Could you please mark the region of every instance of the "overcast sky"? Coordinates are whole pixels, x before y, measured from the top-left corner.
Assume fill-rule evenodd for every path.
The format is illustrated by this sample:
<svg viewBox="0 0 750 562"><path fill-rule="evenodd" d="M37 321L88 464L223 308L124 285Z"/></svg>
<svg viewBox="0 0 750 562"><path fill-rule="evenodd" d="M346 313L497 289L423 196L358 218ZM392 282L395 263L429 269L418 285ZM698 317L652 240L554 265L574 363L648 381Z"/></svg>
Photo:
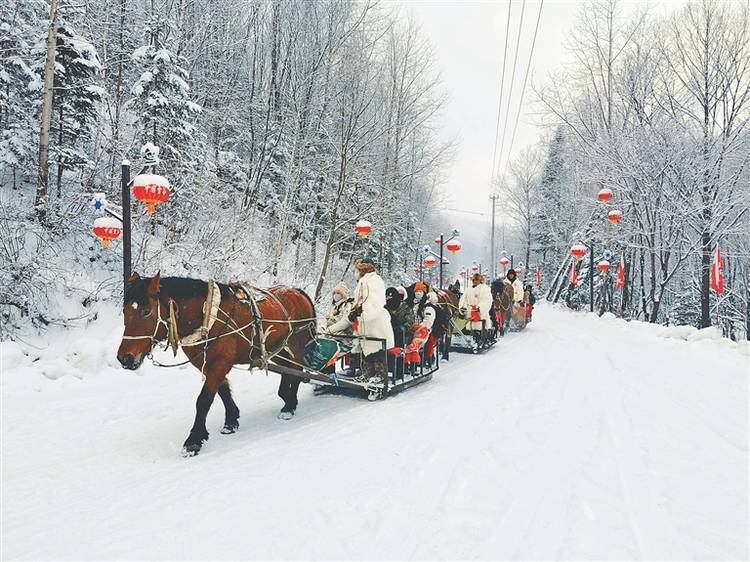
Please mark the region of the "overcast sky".
<svg viewBox="0 0 750 562"><path fill-rule="evenodd" d="M443 82L450 99L443 116L443 138L458 138L459 144L455 159L449 171L445 190L452 199L450 216L465 233L462 237L480 260L489 222L489 193L508 9L508 1L470 1L405 0L402 4L406 12L411 12L434 47ZM562 66L567 56L564 45L571 32L583 2L545 0L530 68L529 59L540 2L532 0L512 0L500 132L507 121L507 127L501 166L525 147L537 143L546 131L539 117L531 86L547 83L550 74ZM684 2L677 1L648 5L662 13L678 8ZM633 13L647 3L631 1L623 3L624 14ZM513 66L522 8L523 15L515 74ZM520 107L521 112L514 143L510 146L512 128ZM522 101L521 92L527 66L529 70L528 84ZM458 213L456 209L485 215Z"/></svg>

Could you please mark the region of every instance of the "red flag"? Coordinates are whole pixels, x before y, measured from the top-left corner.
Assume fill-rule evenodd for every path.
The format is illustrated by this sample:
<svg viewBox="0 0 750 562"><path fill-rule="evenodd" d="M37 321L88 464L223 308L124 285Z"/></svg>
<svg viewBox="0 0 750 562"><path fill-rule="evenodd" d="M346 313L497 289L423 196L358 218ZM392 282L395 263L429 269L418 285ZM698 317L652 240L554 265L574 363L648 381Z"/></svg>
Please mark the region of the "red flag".
<svg viewBox="0 0 750 562"><path fill-rule="evenodd" d="M578 285L578 281L577 270L576 265L577 265L576 261L573 261L572 266L571 272L570 283L575 287L579 286Z"/></svg>
<svg viewBox="0 0 750 562"><path fill-rule="evenodd" d="M537 266L535 274L535 277L537 288L541 288L542 282L542 274L540 270L539 266Z"/></svg>
<svg viewBox="0 0 750 562"><path fill-rule="evenodd" d="M718 245L717 244L714 256L714 260L711 267L710 276L710 287L719 295L723 294L725 289L724 278L724 261Z"/></svg>
<svg viewBox="0 0 750 562"><path fill-rule="evenodd" d="M624 256L622 254L620 262L618 267L617 274L616 289L623 289L625 284L625 265Z"/></svg>

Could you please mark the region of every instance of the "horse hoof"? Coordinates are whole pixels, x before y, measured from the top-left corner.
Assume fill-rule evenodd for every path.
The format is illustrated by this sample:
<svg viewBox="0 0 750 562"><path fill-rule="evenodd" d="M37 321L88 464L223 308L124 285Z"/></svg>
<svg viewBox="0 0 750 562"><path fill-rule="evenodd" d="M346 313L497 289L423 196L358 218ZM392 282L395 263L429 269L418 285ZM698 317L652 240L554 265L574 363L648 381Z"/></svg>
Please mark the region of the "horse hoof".
<svg viewBox="0 0 750 562"><path fill-rule="evenodd" d="M226 425L221 429L221 433L224 434L231 434L235 433L238 429L239 428L239 424L234 424L230 425Z"/></svg>
<svg viewBox="0 0 750 562"><path fill-rule="evenodd" d="M182 456L187 458L188 457L194 457L199 453L202 446L202 442L197 444L184 445L182 451Z"/></svg>
<svg viewBox="0 0 750 562"><path fill-rule="evenodd" d="M292 411L281 411L278 415L278 419L283 420L290 420L294 417L294 412Z"/></svg>

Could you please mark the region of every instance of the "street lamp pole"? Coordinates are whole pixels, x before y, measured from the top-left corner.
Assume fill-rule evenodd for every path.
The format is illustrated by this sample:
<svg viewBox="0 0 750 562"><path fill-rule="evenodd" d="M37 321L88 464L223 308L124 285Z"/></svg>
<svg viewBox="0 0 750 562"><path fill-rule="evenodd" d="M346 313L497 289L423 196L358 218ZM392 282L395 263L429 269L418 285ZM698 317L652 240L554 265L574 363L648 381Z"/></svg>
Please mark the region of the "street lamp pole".
<svg viewBox="0 0 750 562"><path fill-rule="evenodd" d="M440 235L439 265L439 288L442 289L443 287L443 263L444 241L444 236L442 232Z"/></svg>
<svg viewBox="0 0 750 562"><path fill-rule="evenodd" d="M594 243L592 239L589 247L590 261L589 281L590 283L590 312L594 312Z"/></svg>
<svg viewBox="0 0 750 562"><path fill-rule="evenodd" d="M130 162L127 160L123 160L121 166L121 185L122 207L123 241L123 300L132 271L131 227L131 212L130 189Z"/></svg>

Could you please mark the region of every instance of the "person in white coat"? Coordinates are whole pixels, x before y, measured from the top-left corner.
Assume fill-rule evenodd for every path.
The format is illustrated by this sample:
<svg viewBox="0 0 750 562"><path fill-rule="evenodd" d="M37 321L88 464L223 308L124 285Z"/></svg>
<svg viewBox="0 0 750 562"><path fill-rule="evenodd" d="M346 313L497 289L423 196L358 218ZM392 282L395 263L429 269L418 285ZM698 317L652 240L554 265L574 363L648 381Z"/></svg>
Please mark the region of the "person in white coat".
<svg viewBox="0 0 750 562"><path fill-rule="evenodd" d="M369 258L365 258L355 263L355 272L358 282L353 295L354 301L349 317L354 324L354 335L384 339L386 351L394 346L394 337L389 312L384 308L386 300L385 291L385 285L381 277L377 274L374 262ZM383 352L381 341L358 339L355 348L363 355L362 366L362 373L365 379L370 380L380 378L382 382L387 375L386 362L386 356Z"/></svg>
<svg viewBox="0 0 750 562"><path fill-rule="evenodd" d="M472 287L467 289L462 296L459 302L459 308L463 316L470 321L466 327L473 331L480 331L491 326L490 314L493 300L490 288L482 282L482 275L478 273L472 277Z"/></svg>
<svg viewBox="0 0 750 562"><path fill-rule="evenodd" d="M510 269L506 275L504 282L512 287L513 297L513 301L514 305L522 303L524 299L524 288L522 283L517 277L516 271L514 269Z"/></svg>

